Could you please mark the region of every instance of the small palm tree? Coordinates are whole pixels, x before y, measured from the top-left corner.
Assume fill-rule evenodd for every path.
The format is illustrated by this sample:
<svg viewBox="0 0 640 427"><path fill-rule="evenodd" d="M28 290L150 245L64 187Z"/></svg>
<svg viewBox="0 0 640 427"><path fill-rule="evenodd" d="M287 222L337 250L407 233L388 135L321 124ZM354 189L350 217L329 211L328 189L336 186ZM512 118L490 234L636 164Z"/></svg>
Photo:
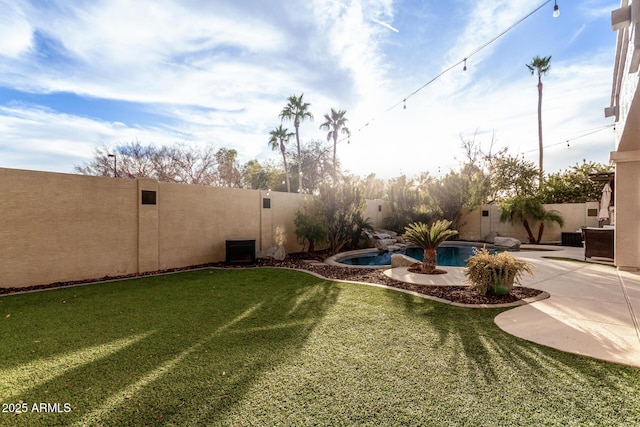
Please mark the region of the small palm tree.
<svg viewBox="0 0 640 427"><path fill-rule="evenodd" d="M421 269L421 272L425 274L432 274L436 268L436 248L442 243L448 239L458 234L458 231L449 229L453 222L446 220L437 220L430 227L421 222L413 223L405 227L405 232L402 237L407 241L416 245L424 250L424 256Z"/></svg>
<svg viewBox="0 0 640 427"><path fill-rule="evenodd" d="M542 125L542 97L543 85L541 80L541 76L547 74L550 68L550 64L551 56L543 57L536 56L533 59L531 64L526 64L532 76L537 74L538 80L538 125L539 147L539 187L541 187L543 182L543 148Z"/></svg>
<svg viewBox="0 0 640 427"><path fill-rule="evenodd" d="M294 123L297 147L298 163L299 164L298 171L298 192L302 192L302 179L300 163L301 163L301 150L299 134L299 129L300 123L306 119L313 120L313 115L309 110L310 104L303 101L304 93L299 96L291 95L288 99L288 103L281 112L279 116L282 120L290 120Z"/></svg>
<svg viewBox="0 0 640 427"><path fill-rule="evenodd" d="M286 180L287 192L290 192L290 183L289 172L287 164L286 153L285 147L288 142L290 138L295 133L289 132L287 128L283 128L281 124L280 126L276 128L270 132L269 146L275 151L279 149L282 153Z"/></svg>
<svg viewBox="0 0 640 427"><path fill-rule="evenodd" d="M349 138L351 134L346 124L349 120L345 117L346 111L344 110L337 111L331 107L331 114L324 114L325 122L320 125L320 129L325 129L329 130L327 137L327 142L333 140L334 145L333 150L334 180L336 179L336 170L337 166L336 159L336 151L338 135L339 133L346 134Z"/></svg>
<svg viewBox="0 0 640 427"><path fill-rule="evenodd" d="M521 222L528 234L529 243L536 244L540 243L544 230L545 224L557 223L561 226L565 225L563 219L556 211L548 211L544 209L540 200L535 197L523 197L515 196L500 203L501 215L500 221L509 223ZM533 234L530 221L535 222L540 221L537 238Z"/></svg>

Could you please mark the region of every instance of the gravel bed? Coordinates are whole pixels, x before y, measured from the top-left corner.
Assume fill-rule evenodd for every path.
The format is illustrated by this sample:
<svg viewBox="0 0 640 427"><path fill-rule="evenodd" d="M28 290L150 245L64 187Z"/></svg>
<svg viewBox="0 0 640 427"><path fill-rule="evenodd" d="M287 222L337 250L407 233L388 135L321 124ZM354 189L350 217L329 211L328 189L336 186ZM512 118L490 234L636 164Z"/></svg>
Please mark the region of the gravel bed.
<svg viewBox="0 0 640 427"><path fill-rule="evenodd" d="M527 298L537 296L542 291L531 288L516 286L510 295L501 296L487 295L481 295L464 286L436 286L411 284L391 279L383 274L383 269L376 269L333 266L324 264L323 261L333 254L326 252L317 252L312 254L306 253L289 254L285 260L281 261L270 259L260 259L253 264L228 265L224 263L214 263L147 273L113 277L104 277L99 279L63 282L19 288L0 288L0 295L74 286L102 281L115 280L153 275L159 273L167 273L207 267L226 268L269 267L277 267L292 268L310 271L330 279L379 284L411 291L461 304L499 304L512 303Z"/></svg>

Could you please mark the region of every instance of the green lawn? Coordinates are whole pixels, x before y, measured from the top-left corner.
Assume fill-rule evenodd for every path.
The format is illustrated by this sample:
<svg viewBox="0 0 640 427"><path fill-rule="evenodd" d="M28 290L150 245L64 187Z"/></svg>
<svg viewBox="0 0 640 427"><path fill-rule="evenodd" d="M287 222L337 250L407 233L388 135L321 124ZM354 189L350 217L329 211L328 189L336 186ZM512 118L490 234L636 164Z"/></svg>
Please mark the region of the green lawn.
<svg viewBox="0 0 640 427"><path fill-rule="evenodd" d="M20 414L0 413L0 425L102 425L107 426L184 425L372 425L506 425L638 425L640 421L640 370L601 362L545 348L508 335L492 323L499 310L457 308L393 291L360 285L335 283L300 272L272 269L207 270L13 296L0 297L0 402L7 411L12 403L25 402L29 412ZM49 409L61 409L61 413L33 412L33 404L50 403Z"/></svg>

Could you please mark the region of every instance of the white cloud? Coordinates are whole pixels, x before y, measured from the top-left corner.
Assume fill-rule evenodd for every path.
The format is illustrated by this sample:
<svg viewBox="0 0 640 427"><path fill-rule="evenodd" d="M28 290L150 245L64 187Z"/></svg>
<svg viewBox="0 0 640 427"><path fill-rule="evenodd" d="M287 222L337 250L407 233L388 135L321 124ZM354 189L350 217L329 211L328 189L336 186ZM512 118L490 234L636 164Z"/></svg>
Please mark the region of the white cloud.
<svg viewBox="0 0 640 427"><path fill-rule="evenodd" d="M420 19L399 23L399 8L416 7L413 3L384 0L311 1L292 7L289 2L246 0L241 2L175 1L150 1L105 0L92 2L49 2L22 9L0 18L16 39L8 43L0 37L0 52L10 52L11 60L0 58L0 86L42 93L61 91L93 97L144 103L147 111L168 117L165 123L144 124L131 117L127 125L100 118L98 112L87 112L85 119L45 108L14 106L0 109L0 127L7 136L0 149L13 157L0 156L1 167L29 163L26 154L19 161L14 155L20 145L31 152L50 153L59 164L48 168L68 172L80 157L89 157L98 143L140 142L210 144L238 149L242 161L277 157L267 146L268 132L279 124L278 116L289 95L304 93L317 120L301 125L302 139L325 139L326 133L317 129L323 116L331 107L346 109L353 135L350 145L343 141L337 150L344 167L360 174L375 172L388 178L402 171L411 174L427 170L444 172L458 164L454 157L460 155L460 134L467 138L478 131L478 138L487 144L494 129L499 144L508 144L514 153L537 149L535 79L528 75L517 51L506 49L511 33L474 56L468 71L453 70L408 100L406 111L401 105L387 111L418 87L528 13L533 6L526 0L463 0L446 10L456 16L438 16L444 6L434 3L421 6ZM545 141L561 141L608 122L601 115L610 94L610 69L613 53L590 46L585 55L554 56L551 74L545 79L544 118ZM568 151L549 150L548 165L574 163L570 156L581 146L598 150L597 136L578 140ZM572 49L577 49L591 27L581 23L572 27ZM505 68L493 60L499 57L518 64L523 71ZM459 28L445 28L443 22L458 22ZM44 53L34 42L49 42ZM601 10L601 1L589 6ZM69 154L67 163L58 160Z"/></svg>
<svg viewBox="0 0 640 427"><path fill-rule="evenodd" d="M21 11L16 5L11 2L0 1L0 7L3 11L0 14L0 55L7 56L13 59L17 57L22 53L28 50L31 46L31 27Z"/></svg>

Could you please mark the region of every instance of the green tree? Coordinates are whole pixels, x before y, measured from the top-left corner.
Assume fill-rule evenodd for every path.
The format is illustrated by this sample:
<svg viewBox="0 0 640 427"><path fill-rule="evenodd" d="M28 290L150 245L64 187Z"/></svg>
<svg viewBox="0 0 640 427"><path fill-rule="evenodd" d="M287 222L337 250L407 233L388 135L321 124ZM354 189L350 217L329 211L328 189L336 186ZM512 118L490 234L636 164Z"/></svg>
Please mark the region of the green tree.
<svg viewBox="0 0 640 427"><path fill-rule="evenodd" d="M271 147L273 151L280 150L283 158L284 169L286 181L287 192L291 191L290 184L289 171L287 163L286 152L286 145L291 137L295 133L289 132L287 128L283 128L282 124L270 132L269 146Z"/></svg>
<svg viewBox="0 0 640 427"><path fill-rule="evenodd" d="M303 188L310 193L316 193L319 187L323 182L327 182L332 175L333 166L329 152L324 141L315 139L303 144L301 150L301 157L297 164L301 169Z"/></svg>
<svg viewBox="0 0 640 427"><path fill-rule="evenodd" d="M288 99L288 104L284 107L279 116L283 120L289 120L294 122L297 148L297 156L298 162L300 162L301 156L301 147L299 133L300 123L306 119L313 120L313 115L309 109L311 104L304 102L303 99L304 93L299 96L291 95ZM298 180L298 191L302 192L302 177L299 167Z"/></svg>
<svg viewBox="0 0 640 427"><path fill-rule="evenodd" d="M608 165L591 162L587 162L584 159L581 165L577 163L575 165L561 173L560 172L549 175L546 179L540 194L542 203L581 203L600 200L602 193L603 183L592 180L588 175L599 173L608 173L612 172L612 167Z"/></svg>
<svg viewBox="0 0 640 427"><path fill-rule="evenodd" d="M409 223L420 221L429 223L433 219L432 203L429 197L428 187L433 179L427 172L423 172L419 177L409 180L405 174L387 181L386 196L389 202L391 210L391 215L385 219L385 226L391 230L398 232L402 232Z"/></svg>
<svg viewBox="0 0 640 427"><path fill-rule="evenodd" d="M542 123L542 102L543 86L541 78L543 75L547 74L550 68L550 64L551 56L543 57L535 56L530 64L526 64L527 67L532 75L537 75L538 81L537 90L538 88L538 128L539 150L539 188L543 187L542 186L544 176L543 167L543 146Z"/></svg>
<svg viewBox="0 0 640 427"><path fill-rule="evenodd" d="M506 199L500 203L501 215L500 221L505 222L509 222L513 224L521 222L528 234L529 243L536 244L540 244L544 230L546 224L558 223L562 227L564 224L563 218L555 211L548 211L544 209L539 198L535 197L521 197L517 196ZM539 223L537 238L534 236L531 226L537 222Z"/></svg>
<svg viewBox="0 0 640 427"><path fill-rule="evenodd" d="M436 268L436 248L442 243L448 239L458 234L458 231L450 229L452 222L447 220L437 220L430 227L421 222L413 223L405 227L405 232L402 237L407 241L423 249L424 255L421 268L421 272L425 274L432 274Z"/></svg>
<svg viewBox="0 0 640 427"><path fill-rule="evenodd" d="M318 217L327 228L328 232L328 239L331 251L337 252L350 242L355 228L358 227L358 223L366 207L362 189L356 184L349 181L346 181L337 185L324 184L320 186L318 196L315 200L315 205L310 212L317 212Z"/></svg>
<svg viewBox="0 0 640 427"><path fill-rule="evenodd" d="M295 233L299 241L303 245L303 249L308 243L308 252L315 252L315 244L322 244L328 242L328 230L321 220L317 216L301 211L297 211L294 223L296 227Z"/></svg>
<svg viewBox="0 0 640 427"><path fill-rule="evenodd" d="M489 171L491 185L488 198L488 201L497 201L512 197L526 197L535 195L538 190L536 184L536 180L538 175L538 171L533 163L516 157L505 154L494 159Z"/></svg>
<svg viewBox="0 0 640 427"><path fill-rule="evenodd" d="M481 188L484 179L473 173L468 175L463 169L461 172L451 172L444 176L438 179L432 180L428 188L429 195L433 205L432 209L436 215L452 222L452 226L457 229L461 226L460 221L464 213L472 210L484 202L484 197Z"/></svg>
<svg viewBox="0 0 640 427"><path fill-rule="evenodd" d="M336 159L337 143L339 133L346 134L349 138L351 134L346 124L349 120L345 117L346 111L344 110L336 110L332 108L330 114L325 114L324 116L325 122L320 125L320 129L324 129L328 130L327 141L331 141L333 138L333 154L334 176L334 181L336 181L337 175L337 161Z"/></svg>

